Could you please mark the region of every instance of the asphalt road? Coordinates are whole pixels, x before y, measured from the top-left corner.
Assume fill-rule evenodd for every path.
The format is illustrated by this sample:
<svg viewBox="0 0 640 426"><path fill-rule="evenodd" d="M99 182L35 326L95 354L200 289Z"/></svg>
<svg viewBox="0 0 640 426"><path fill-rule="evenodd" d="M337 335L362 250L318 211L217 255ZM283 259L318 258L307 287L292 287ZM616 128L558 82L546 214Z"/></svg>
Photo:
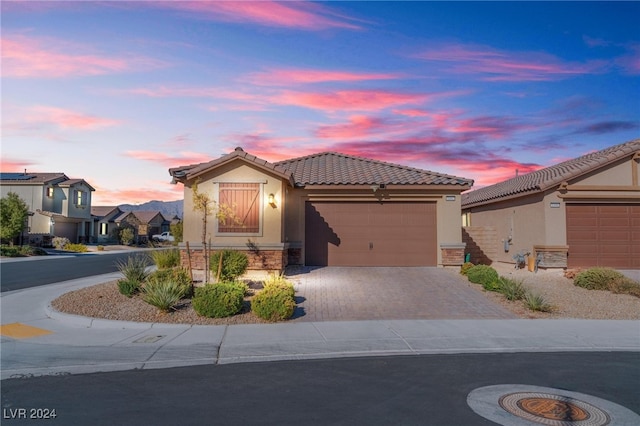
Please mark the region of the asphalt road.
<svg viewBox="0 0 640 426"><path fill-rule="evenodd" d="M640 354L627 352L467 354L320 360L202 366L168 369L9 379L2 381L3 425L41 424L56 425L336 425L489 425L494 423L476 414L467 404L467 395L474 389L490 385L513 384L548 387L597 397L640 413ZM56 418L44 420L15 418L19 408L28 414L55 410Z"/></svg>
<svg viewBox="0 0 640 426"><path fill-rule="evenodd" d="M117 271L116 261L124 259L135 254L137 252L120 252L122 253L94 254L83 254L67 256L50 255L44 258L5 262L0 263L0 291L2 292L27 288L85 277L113 272Z"/></svg>

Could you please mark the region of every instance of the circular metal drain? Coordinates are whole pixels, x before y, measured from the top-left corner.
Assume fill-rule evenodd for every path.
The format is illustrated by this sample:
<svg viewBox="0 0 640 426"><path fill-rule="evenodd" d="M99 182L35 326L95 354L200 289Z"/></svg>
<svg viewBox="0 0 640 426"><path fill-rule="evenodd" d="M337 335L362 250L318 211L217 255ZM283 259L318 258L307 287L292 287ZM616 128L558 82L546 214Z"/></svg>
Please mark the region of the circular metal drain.
<svg viewBox="0 0 640 426"><path fill-rule="evenodd" d="M472 410L479 415L498 424L506 426L534 426L538 425L561 426L603 426L607 425L626 426L635 426L640 425L640 416L636 413L613 402L585 394L558 389L518 384L487 386L473 390L467 397L467 403Z"/></svg>
<svg viewBox="0 0 640 426"><path fill-rule="evenodd" d="M592 405L582 401L556 394L524 392L518 392L502 396L499 400L499 405L508 412L522 418L550 426L567 426L571 425L582 426L604 426L610 424L610 418L605 412Z"/></svg>

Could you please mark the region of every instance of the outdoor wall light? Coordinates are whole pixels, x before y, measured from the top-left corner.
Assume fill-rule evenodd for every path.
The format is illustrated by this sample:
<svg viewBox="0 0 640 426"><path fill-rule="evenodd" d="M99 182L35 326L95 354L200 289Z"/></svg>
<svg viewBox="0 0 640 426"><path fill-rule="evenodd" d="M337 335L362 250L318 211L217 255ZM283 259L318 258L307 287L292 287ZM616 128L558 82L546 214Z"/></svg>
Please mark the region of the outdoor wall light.
<svg viewBox="0 0 640 426"><path fill-rule="evenodd" d="M276 206L275 199L275 195L272 193L271 192L268 196L268 202L271 206L275 207Z"/></svg>

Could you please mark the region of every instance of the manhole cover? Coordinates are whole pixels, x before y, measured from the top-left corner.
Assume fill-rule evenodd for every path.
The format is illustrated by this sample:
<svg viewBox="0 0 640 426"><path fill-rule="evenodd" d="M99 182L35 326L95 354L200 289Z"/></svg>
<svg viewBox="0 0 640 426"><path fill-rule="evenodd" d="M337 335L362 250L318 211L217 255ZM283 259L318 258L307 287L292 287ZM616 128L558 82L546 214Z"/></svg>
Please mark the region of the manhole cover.
<svg viewBox="0 0 640 426"><path fill-rule="evenodd" d="M503 395L499 401L499 405L507 411L519 417L546 425L557 426L573 425L588 426L604 426L610 424L610 419L608 415L597 407L582 401L555 394L522 392Z"/></svg>
<svg viewBox="0 0 640 426"><path fill-rule="evenodd" d="M616 425L635 426L640 425L640 415L622 406L609 401L586 394L551 388L517 384L487 386L473 390L467 397L467 403L474 412L483 417L504 426L529 426L538 425L561 426L593 426Z"/></svg>

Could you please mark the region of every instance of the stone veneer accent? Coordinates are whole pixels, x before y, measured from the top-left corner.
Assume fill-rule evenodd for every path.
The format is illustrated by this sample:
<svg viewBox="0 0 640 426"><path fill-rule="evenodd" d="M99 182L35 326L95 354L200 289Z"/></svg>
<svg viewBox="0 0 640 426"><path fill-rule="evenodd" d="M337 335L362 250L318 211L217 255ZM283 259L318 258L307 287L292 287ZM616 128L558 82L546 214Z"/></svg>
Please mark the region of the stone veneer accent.
<svg viewBox="0 0 640 426"><path fill-rule="evenodd" d="M287 250L241 250L247 254L249 262L248 270L282 271L288 265L288 255ZM205 266L203 250L200 248L190 248L191 262L191 269L204 271ZM190 267L186 248L181 248L180 253L181 265L186 268ZM217 250L212 250L213 255Z"/></svg>
<svg viewBox="0 0 640 426"><path fill-rule="evenodd" d="M447 266L460 266L464 263L465 247L465 243L459 244L441 244L442 265L446 267Z"/></svg>
<svg viewBox="0 0 640 426"><path fill-rule="evenodd" d="M538 255L540 259L538 266L540 268L567 268L568 246L535 245L533 254L537 259Z"/></svg>

